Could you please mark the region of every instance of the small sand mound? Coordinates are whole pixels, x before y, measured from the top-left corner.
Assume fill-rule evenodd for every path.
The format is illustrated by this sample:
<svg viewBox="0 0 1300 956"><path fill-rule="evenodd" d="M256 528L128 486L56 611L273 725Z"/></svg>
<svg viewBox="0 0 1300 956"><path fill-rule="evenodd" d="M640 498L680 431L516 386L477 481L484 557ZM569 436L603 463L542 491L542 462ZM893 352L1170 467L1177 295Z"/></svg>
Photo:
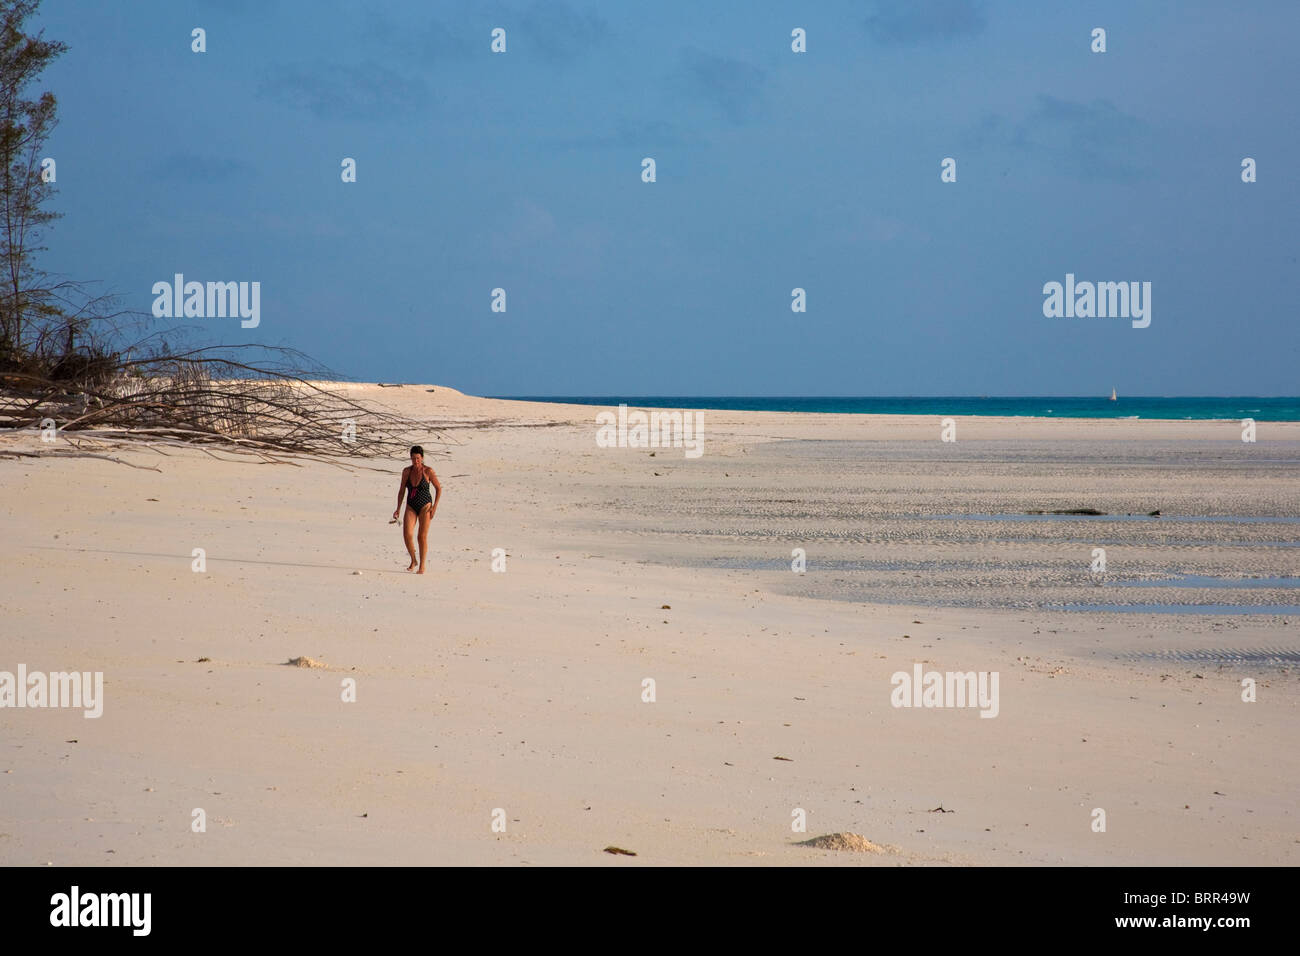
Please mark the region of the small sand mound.
<svg viewBox="0 0 1300 956"><path fill-rule="evenodd" d="M328 665L305 656L301 656L287 660L286 665L291 666L309 668L324 668Z"/></svg>
<svg viewBox="0 0 1300 956"><path fill-rule="evenodd" d="M887 853L894 852L893 848L875 844L860 835L850 832L842 832L821 836L802 842L797 845L830 850L871 853Z"/></svg>

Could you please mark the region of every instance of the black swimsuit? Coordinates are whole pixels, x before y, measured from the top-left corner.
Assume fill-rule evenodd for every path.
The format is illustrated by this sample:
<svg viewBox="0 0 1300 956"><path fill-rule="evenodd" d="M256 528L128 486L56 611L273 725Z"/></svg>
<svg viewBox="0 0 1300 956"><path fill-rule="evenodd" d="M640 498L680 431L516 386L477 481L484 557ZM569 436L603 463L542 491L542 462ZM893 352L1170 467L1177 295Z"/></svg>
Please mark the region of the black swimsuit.
<svg viewBox="0 0 1300 956"><path fill-rule="evenodd" d="M408 483L407 489L408 493L407 504L417 515L421 513L425 506L432 503L430 487L427 477L422 477L420 484L416 486L412 486Z"/></svg>

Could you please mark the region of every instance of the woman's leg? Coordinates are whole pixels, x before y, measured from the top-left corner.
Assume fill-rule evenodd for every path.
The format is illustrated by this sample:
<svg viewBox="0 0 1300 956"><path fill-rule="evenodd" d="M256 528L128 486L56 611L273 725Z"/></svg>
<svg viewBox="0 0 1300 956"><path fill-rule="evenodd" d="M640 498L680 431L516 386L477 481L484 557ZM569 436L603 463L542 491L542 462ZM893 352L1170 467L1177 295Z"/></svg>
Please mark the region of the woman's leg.
<svg viewBox="0 0 1300 956"><path fill-rule="evenodd" d="M412 571L416 569L417 563L414 536L417 523L417 518L414 511L409 507L405 509L403 521L403 532L404 542L410 556L411 562L407 570Z"/></svg>
<svg viewBox="0 0 1300 956"><path fill-rule="evenodd" d="M432 510L432 505L426 505L420 514L418 535L419 543L419 573L424 574L427 545L428 530L431 522Z"/></svg>

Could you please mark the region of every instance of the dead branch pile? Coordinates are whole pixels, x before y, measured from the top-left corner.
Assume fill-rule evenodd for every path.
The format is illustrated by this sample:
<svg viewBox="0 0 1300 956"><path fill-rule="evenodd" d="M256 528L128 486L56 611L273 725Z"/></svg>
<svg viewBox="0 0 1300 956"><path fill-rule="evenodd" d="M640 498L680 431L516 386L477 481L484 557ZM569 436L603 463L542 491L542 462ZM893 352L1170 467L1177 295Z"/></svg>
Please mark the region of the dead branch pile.
<svg viewBox="0 0 1300 956"><path fill-rule="evenodd" d="M24 370L0 371L0 428L53 428L96 438L151 439L231 445L259 451L321 455L341 458L405 456L412 439L441 442L428 423L414 421L357 401L321 382L308 380L299 352L258 347L259 353L276 356L272 361L243 360L230 354L242 347L227 347L116 361L111 368L95 368L73 379L56 379Z"/></svg>

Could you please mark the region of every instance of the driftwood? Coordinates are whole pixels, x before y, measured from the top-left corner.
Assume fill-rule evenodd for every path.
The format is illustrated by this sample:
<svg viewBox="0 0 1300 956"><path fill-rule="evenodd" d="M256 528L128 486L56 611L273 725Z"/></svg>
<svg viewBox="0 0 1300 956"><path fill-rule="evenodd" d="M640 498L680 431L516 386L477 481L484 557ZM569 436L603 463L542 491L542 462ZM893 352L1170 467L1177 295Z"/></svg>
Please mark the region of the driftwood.
<svg viewBox="0 0 1300 956"><path fill-rule="evenodd" d="M27 371L0 371L0 429L43 428L52 420L58 435L69 440L80 436L113 445L132 443L221 446L223 452L254 455L269 461L281 461L270 453L303 454L337 460L405 456L412 439L426 445L447 445L441 429L353 399L323 382L306 379L306 357L292 350L251 346L196 349L178 354L119 361L108 374L102 368L80 380L56 380ZM242 349L272 355L277 361L243 361L229 355ZM296 364L279 360L285 357L304 360Z"/></svg>

